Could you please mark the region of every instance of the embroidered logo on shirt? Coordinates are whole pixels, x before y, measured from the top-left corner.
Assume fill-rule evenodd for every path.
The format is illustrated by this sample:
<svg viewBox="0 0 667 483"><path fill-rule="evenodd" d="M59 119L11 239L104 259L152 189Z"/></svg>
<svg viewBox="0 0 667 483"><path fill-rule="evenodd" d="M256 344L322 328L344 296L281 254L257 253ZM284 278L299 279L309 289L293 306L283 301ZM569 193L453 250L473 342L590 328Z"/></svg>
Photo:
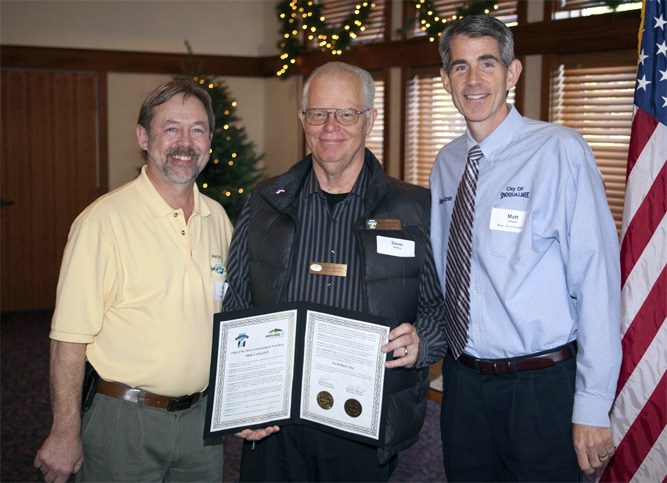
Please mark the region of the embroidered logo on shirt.
<svg viewBox="0 0 667 483"><path fill-rule="evenodd" d="M529 198L530 196L530 191L525 191L523 186L507 186L504 191L500 192L500 199L512 197Z"/></svg>
<svg viewBox="0 0 667 483"><path fill-rule="evenodd" d="M223 256L219 255L211 255L211 271L216 273L222 276L225 272L225 268L221 261Z"/></svg>
<svg viewBox="0 0 667 483"><path fill-rule="evenodd" d="M453 196L447 196L444 198L439 198L439 204L444 204L446 202L452 201Z"/></svg>

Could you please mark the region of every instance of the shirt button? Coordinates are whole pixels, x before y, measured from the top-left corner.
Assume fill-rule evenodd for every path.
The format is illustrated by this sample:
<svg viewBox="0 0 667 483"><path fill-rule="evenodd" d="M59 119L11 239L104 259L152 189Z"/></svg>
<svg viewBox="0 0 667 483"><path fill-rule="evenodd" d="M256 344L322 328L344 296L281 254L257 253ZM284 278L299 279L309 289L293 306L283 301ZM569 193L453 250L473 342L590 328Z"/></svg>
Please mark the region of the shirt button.
<svg viewBox="0 0 667 483"><path fill-rule="evenodd" d="M332 250L330 251L332 255L335 255L335 250Z"/></svg>
<svg viewBox="0 0 667 483"><path fill-rule="evenodd" d="M476 293L478 292L477 288L478 287L474 286L473 285L472 290L475 294Z"/></svg>
<svg viewBox="0 0 667 483"><path fill-rule="evenodd" d="M479 324L475 324L474 327L477 332L481 331L481 326Z"/></svg>
<svg viewBox="0 0 667 483"><path fill-rule="evenodd" d="M178 213L174 212L176 213L173 213L173 215L174 217L178 217Z"/></svg>
<svg viewBox="0 0 667 483"><path fill-rule="evenodd" d="M332 284L331 283L327 283L327 288L331 288L332 286Z"/></svg>
<svg viewBox="0 0 667 483"><path fill-rule="evenodd" d="M185 230L182 230L181 233L183 235L187 234L186 233Z"/></svg>

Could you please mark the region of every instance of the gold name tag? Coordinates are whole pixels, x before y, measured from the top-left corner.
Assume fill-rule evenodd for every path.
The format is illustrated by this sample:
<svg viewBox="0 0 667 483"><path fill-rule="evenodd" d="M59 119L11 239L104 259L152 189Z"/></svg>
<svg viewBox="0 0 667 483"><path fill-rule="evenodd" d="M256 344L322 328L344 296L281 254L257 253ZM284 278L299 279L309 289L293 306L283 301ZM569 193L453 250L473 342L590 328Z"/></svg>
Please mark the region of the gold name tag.
<svg viewBox="0 0 667 483"><path fill-rule="evenodd" d="M367 219L365 223L367 230L390 230L401 231L401 223L400 219Z"/></svg>
<svg viewBox="0 0 667 483"><path fill-rule="evenodd" d="M328 275L335 276L346 277L347 271L347 264L340 264L320 262L311 262L309 268L309 273L317 275Z"/></svg>

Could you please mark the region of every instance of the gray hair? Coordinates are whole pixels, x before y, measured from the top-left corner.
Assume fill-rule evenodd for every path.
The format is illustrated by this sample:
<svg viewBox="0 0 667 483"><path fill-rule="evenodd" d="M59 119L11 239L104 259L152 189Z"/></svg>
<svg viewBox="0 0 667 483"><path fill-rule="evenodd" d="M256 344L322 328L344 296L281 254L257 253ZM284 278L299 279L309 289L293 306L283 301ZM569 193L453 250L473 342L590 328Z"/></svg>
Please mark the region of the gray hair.
<svg viewBox="0 0 667 483"><path fill-rule="evenodd" d="M369 72L356 66L340 62L330 62L315 69L310 75L306 81L303 88L301 100L301 110L306 110L307 106L309 90L313 80L317 77L323 75L339 76L343 74L349 74L355 76L359 81L362 91L364 106L365 111L374 108L375 85L372 77ZM319 106L322 107L336 107L334 106Z"/></svg>
<svg viewBox="0 0 667 483"><path fill-rule="evenodd" d="M444 71L449 74L451 67L451 43L455 36L459 35L471 38L478 38L486 36L494 38L498 43L501 59L506 69L515 58L514 53L514 45L512 32L503 22L493 17L486 15L471 15L449 22L443 32L439 42L439 49L442 60Z"/></svg>
<svg viewBox="0 0 667 483"><path fill-rule="evenodd" d="M202 88L189 78L181 77L168 82L158 87L149 94L141 106L137 122L150 134L150 126L156 107L168 101L175 96L181 95L186 99L192 96L196 97L202 103L207 115L209 126L209 131L212 135L215 125L215 118L210 95Z"/></svg>

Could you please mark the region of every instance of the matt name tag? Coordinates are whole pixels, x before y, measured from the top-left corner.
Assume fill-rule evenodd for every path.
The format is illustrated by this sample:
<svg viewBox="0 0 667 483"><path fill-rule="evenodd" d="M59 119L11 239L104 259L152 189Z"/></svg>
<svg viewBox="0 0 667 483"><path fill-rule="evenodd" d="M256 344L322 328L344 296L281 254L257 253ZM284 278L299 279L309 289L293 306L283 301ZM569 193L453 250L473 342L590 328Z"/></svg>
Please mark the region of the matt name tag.
<svg viewBox="0 0 667 483"><path fill-rule="evenodd" d="M320 275L326 275L335 276L346 277L347 273L347 264L341 264L321 262L311 262L309 266L309 274Z"/></svg>
<svg viewBox="0 0 667 483"><path fill-rule="evenodd" d="M493 230L517 233L520 233L523 229L527 213L526 211L497 208L493 208L491 213L489 229Z"/></svg>
<svg viewBox="0 0 667 483"><path fill-rule="evenodd" d="M401 231L401 223L400 219L366 219L365 225L367 230L388 230Z"/></svg>
<svg viewBox="0 0 667 483"><path fill-rule="evenodd" d="M415 242L411 240L400 239L381 236L377 236L377 253L397 257L415 257Z"/></svg>

